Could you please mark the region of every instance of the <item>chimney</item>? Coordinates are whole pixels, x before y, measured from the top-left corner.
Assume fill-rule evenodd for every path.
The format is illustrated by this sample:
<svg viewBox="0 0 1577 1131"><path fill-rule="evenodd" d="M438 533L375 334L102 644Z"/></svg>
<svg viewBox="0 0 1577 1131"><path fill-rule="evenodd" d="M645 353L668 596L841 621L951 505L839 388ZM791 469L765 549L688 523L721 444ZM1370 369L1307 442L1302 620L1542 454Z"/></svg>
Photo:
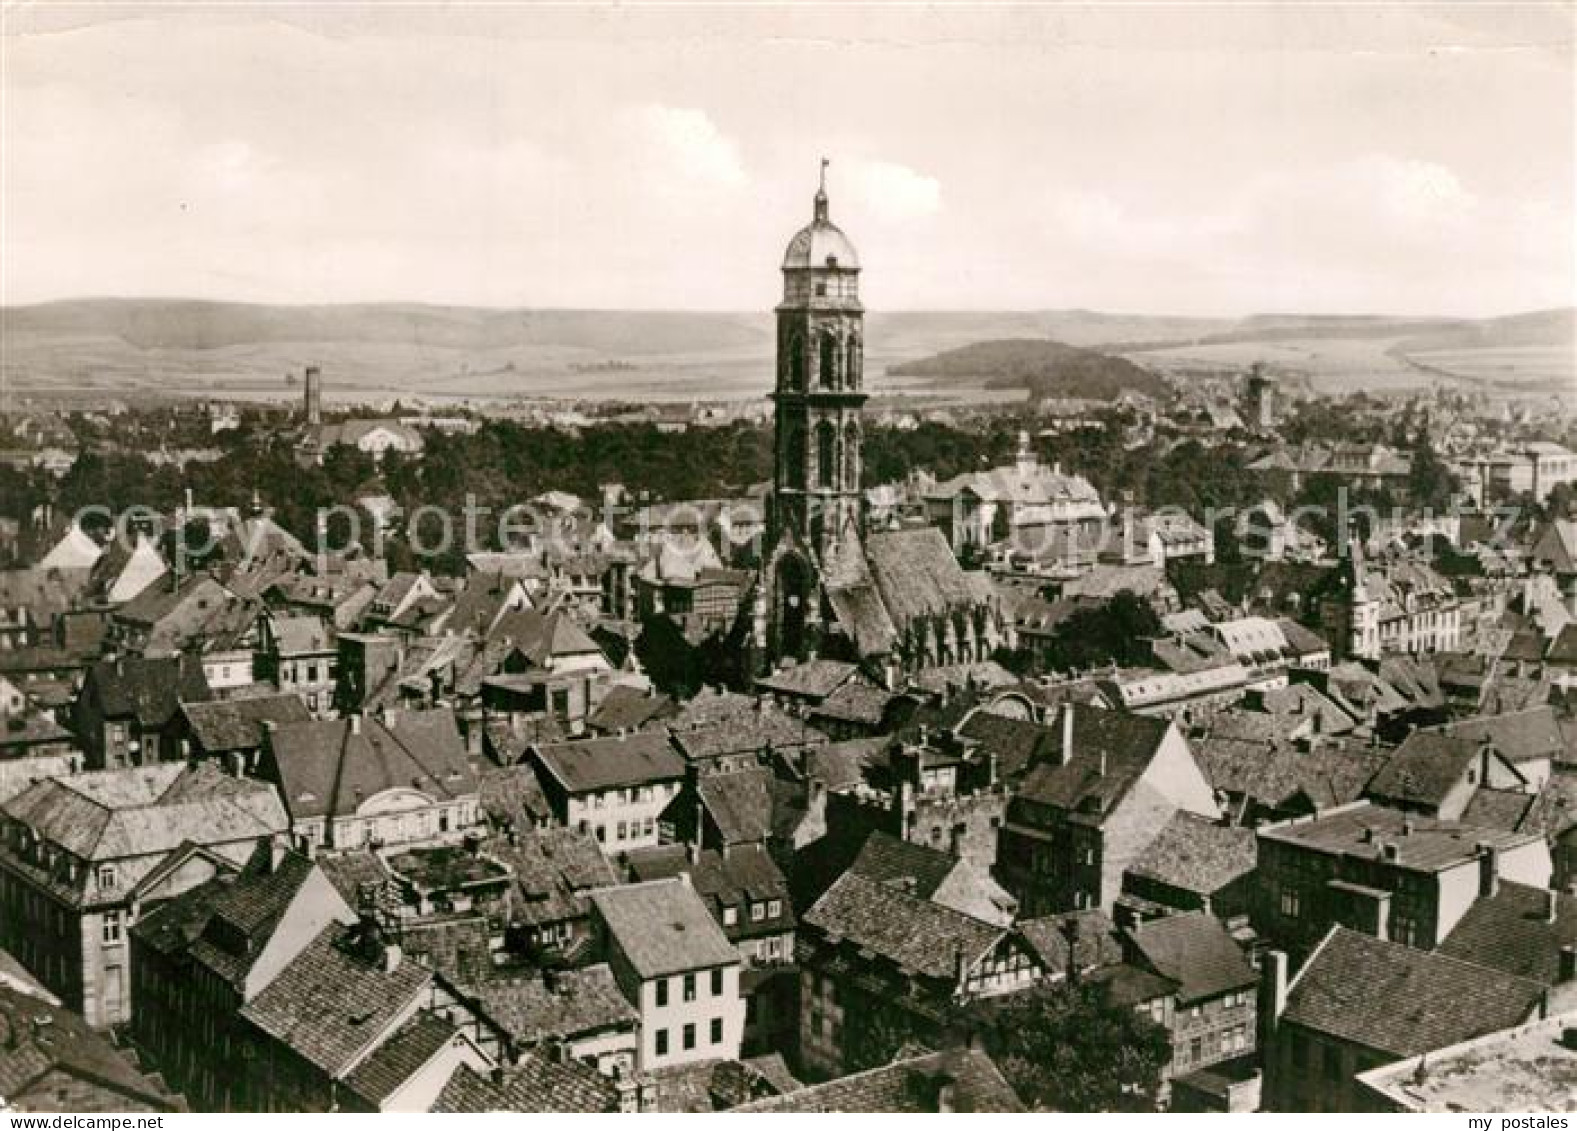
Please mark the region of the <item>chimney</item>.
<svg viewBox="0 0 1577 1131"><path fill-rule="evenodd" d="M956 1093L954 1080L951 1076L943 1075L936 1078L936 1098L935 1102L936 1112L940 1114L950 1114L956 1111Z"/></svg>
<svg viewBox="0 0 1577 1131"><path fill-rule="evenodd" d="M321 423L321 374L318 366L307 366L305 370L304 385L304 408L307 425L315 427Z"/></svg>
<svg viewBox="0 0 1577 1131"><path fill-rule="evenodd" d="M391 942L385 942L380 955L380 969L385 973L392 973L397 970L401 964L403 956L402 950L399 944Z"/></svg>
<svg viewBox="0 0 1577 1131"><path fill-rule="evenodd" d="M1061 740L1059 752L1059 764L1066 765L1070 763L1073 755L1073 743L1074 721L1072 704L1065 704L1062 711L1061 726Z"/></svg>
<svg viewBox="0 0 1577 1131"><path fill-rule="evenodd" d="M1260 1029L1259 1038L1259 1047L1262 1053L1267 1051L1279 1025L1279 1019L1285 1008L1288 988L1288 957L1283 951L1271 950L1263 955L1257 1010Z"/></svg>
<svg viewBox="0 0 1577 1131"><path fill-rule="evenodd" d="M1558 893L1552 889L1544 891L1544 918L1546 923L1553 924L1557 922L1559 912Z"/></svg>
<svg viewBox="0 0 1577 1131"><path fill-rule="evenodd" d="M963 947L959 945L954 948L954 967L955 981L961 988L967 978L968 965Z"/></svg>
<svg viewBox="0 0 1577 1131"><path fill-rule="evenodd" d="M349 719L350 733L354 735L360 735L362 728L362 716L360 712L350 714Z"/></svg>
<svg viewBox="0 0 1577 1131"><path fill-rule="evenodd" d="M1561 947L1559 954L1558 981L1560 985L1577 980L1577 945L1568 944Z"/></svg>
<svg viewBox="0 0 1577 1131"><path fill-rule="evenodd" d="M1479 869L1479 897L1484 898L1492 898L1497 895L1499 884L1499 851L1494 846L1481 842L1477 846Z"/></svg>
<svg viewBox="0 0 1577 1131"><path fill-rule="evenodd" d="M1101 749L1098 754L1097 769L1097 776L1104 777L1107 771L1107 753L1105 749Z"/></svg>

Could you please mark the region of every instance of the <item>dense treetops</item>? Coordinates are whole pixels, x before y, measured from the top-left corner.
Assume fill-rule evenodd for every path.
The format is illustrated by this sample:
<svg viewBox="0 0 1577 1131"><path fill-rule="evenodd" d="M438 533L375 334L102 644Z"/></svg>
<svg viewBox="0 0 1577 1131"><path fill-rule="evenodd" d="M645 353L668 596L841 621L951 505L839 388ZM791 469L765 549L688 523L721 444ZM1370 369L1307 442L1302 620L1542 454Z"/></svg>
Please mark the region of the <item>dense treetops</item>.
<svg viewBox="0 0 1577 1131"><path fill-rule="evenodd" d="M1112 401L1127 390L1159 400L1170 400L1171 392L1164 380L1126 359L1045 339L1009 339L976 343L891 368L889 373L900 376L984 378L991 387L1027 387L1032 399L1063 398Z"/></svg>

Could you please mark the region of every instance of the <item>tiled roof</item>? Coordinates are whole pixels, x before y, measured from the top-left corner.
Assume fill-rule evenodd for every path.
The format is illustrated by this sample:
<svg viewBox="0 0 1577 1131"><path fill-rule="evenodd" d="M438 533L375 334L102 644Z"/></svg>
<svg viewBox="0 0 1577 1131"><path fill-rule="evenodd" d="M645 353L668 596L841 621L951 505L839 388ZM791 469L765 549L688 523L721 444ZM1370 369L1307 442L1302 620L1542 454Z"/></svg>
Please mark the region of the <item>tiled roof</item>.
<svg viewBox="0 0 1577 1131"><path fill-rule="evenodd" d="M999 778L1013 780L1023 775L1034 762L1054 756L1060 744L1060 732L1054 727L1025 719L1012 718L992 713L986 709L977 709L970 714L957 732L962 738L978 743L982 753L997 756Z"/></svg>
<svg viewBox="0 0 1577 1131"><path fill-rule="evenodd" d="M1376 774L1365 791L1368 796L1380 801L1402 804L1439 805L1464 778L1480 754L1480 744L1477 740L1455 737L1436 731L1416 731L1405 739Z"/></svg>
<svg viewBox="0 0 1577 1131"><path fill-rule="evenodd" d="M1127 932L1128 944L1145 966L1179 984L1178 997L1181 1004L1189 1004L1256 985L1257 975L1240 948L1217 918L1202 911L1167 916L1137 924Z"/></svg>
<svg viewBox="0 0 1577 1131"><path fill-rule="evenodd" d="M1072 936L1073 971L1081 972L1118 963L1123 958L1114 923L1099 908L1051 915L1019 922L1016 928L1040 958L1049 975L1069 974L1070 970L1070 932Z"/></svg>
<svg viewBox="0 0 1577 1131"><path fill-rule="evenodd" d="M288 821L273 788L259 781L231 777L206 764L190 769L183 763L162 763L147 767L93 772L39 781L4 803L3 812L82 860L110 860L171 851L185 842L216 844L268 837L288 829Z"/></svg>
<svg viewBox="0 0 1577 1131"><path fill-rule="evenodd" d="M295 818L350 815L365 801L384 791L396 788L415 789L436 800L475 795L478 788L451 710L393 712L387 719L372 715L361 718L325 720L282 725L272 732L271 749L285 803Z"/></svg>
<svg viewBox="0 0 1577 1131"><path fill-rule="evenodd" d="M688 868L692 885L720 923L724 906L739 910L738 927L726 929L732 938L782 932L793 928L795 920L787 881L775 861L765 848L758 845L741 845L723 852L704 850ZM775 898L780 903L780 914L756 921L747 909L751 903L769 902Z"/></svg>
<svg viewBox="0 0 1577 1131"><path fill-rule="evenodd" d="M552 810L543 792L536 767L528 763L500 767L484 765L479 774L479 787L482 805L489 819L499 826L507 824L517 829L527 829L552 818Z"/></svg>
<svg viewBox="0 0 1577 1131"><path fill-rule="evenodd" d="M215 700L181 705L195 742L202 751L209 754L254 750L262 746L265 723L285 724L311 721L312 715L301 698L293 693L238 699Z"/></svg>
<svg viewBox="0 0 1577 1131"><path fill-rule="evenodd" d="M1514 763L1540 759L1559 760L1565 754L1566 746L1554 709L1546 704L1523 710L1494 715L1486 715L1460 720L1440 728L1443 732L1462 739L1481 740L1487 738L1501 754Z"/></svg>
<svg viewBox="0 0 1577 1131"><path fill-rule="evenodd" d="M153 1080L143 1076L104 1034L92 1030L79 1015L6 985L0 985L0 1095L17 1098L51 1071L75 1077L158 1110L173 1111L183 1109L179 1101Z"/></svg>
<svg viewBox="0 0 1577 1131"><path fill-rule="evenodd" d="M240 1015L264 1032L278 1040L331 1078L341 1078L385 1034L391 1024L424 996L432 980L432 972L413 962L402 962L391 972L348 952L346 929L336 924L326 929L275 977L254 999L243 1006Z"/></svg>
<svg viewBox="0 0 1577 1131"><path fill-rule="evenodd" d="M406 954L457 985L475 985L490 978L494 970L491 926L486 915L470 913L422 917L402 925L399 941Z"/></svg>
<svg viewBox="0 0 1577 1131"><path fill-rule="evenodd" d="M1537 1009L1545 987L1538 982L1336 927L1313 953L1289 991L1283 1023L1294 1023L1393 1057L1412 1056L1522 1023Z"/></svg>
<svg viewBox="0 0 1577 1131"><path fill-rule="evenodd" d="M858 668L856 664L826 659L814 659L803 663L793 664L756 681L757 687L766 691L820 700L826 698L856 675Z"/></svg>
<svg viewBox="0 0 1577 1131"><path fill-rule="evenodd" d="M724 845L739 845L765 842L772 830L773 804L773 773L765 768L702 775L696 785L701 802L716 825Z"/></svg>
<svg viewBox="0 0 1577 1131"><path fill-rule="evenodd" d="M1553 986L1561 981L1560 954L1562 947L1577 945L1577 896L1503 880L1494 896L1477 898L1440 945L1438 953ZM1549 913L1553 904L1553 922Z"/></svg>
<svg viewBox="0 0 1577 1131"><path fill-rule="evenodd" d="M739 963L739 955L694 890L682 880L658 880L645 883L600 889L589 895L610 934L640 978L645 979Z"/></svg>
<svg viewBox="0 0 1577 1131"><path fill-rule="evenodd" d="M888 1065L753 1102L732 1110L743 1112L938 1113L941 1088L946 1085L952 1088L951 1105L956 1112L1022 1112L1025 1108L994 1062L983 1052L975 1050L952 1050L900 1060Z"/></svg>
<svg viewBox="0 0 1577 1131"><path fill-rule="evenodd" d="M353 1070L345 1081L351 1091L376 1107L404 1085L450 1042L459 1031L448 1020L426 1010L421 1010Z"/></svg>
<svg viewBox="0 0 1577 1131"><path fill-rule="evenodd" d="M649 693L638 688L622 684L611 687L586 720L588 728L603 734L617 734L622 731L634 731L674 715L678 709L674 701L666 696Z"/></svg>
<svg viewBox="0 0 1577 1131"><path fill-rule="evenodd" d="M684 776L684 761L673 749L667 734L661 731L642 731L623 737L597 738L539 745L533 748L535 755L550 774L571 794L674 780Z"/></svg>
<svg viewBox="0 0 1577 1131"><path fill-rule="evenodd" d="M1388 755L1386 751L1363 744L1347 742L1322 742L1310 750L1299 750L1287 744L1273 744L1207 737L1192 744L1196 759L1215 788L1248 797L1270 807L1282 807L1303 794L1311 804L1326 808L1355 801Z"/></svg>
<svg viewBox="0 0 1577 1131"><path fill-rule="evenodd" d="M1356 859L1382 860L1385 846L1394 844L1396 852L1395 866L1420 871L1437 871L1475 859L1480 844L1506 850L1537 840L1539 834L1506 832L1410 814L1363 802L1313 820L1259 829L1256 834L1263 840L1272 840Z"/></svg>
<svg viewBox="0 0 1577 1131"><path fill-rule="evenodd" d="M1462 822L1468 825L1516 832L1534 828L1542 812L1541 795L1506 789L1495 789L1479 786L1461 813Z"/></svg>
<svg viewBox="0 0 1577 1131"><path fill-rule="evenodd" d="M1019 796L1037 803L1071 811L1096 803L1099 813L1108 813L1148 769L1171 725L1167 720L1071 704L1063 710L1073 711L1073 755L1069 763L1045 762L1032 768L1020 787Z"/></svg>
<svg viewBox="0 0 1577 1131"><path fill-rule="evenodd" d="M931 899L959 863L956 859L938 850L903 840L879 830L868 836L849 868L849 872L875 883L898 888L922 899Z"/></svg>
<svg viewBox="0 0 1577 1131"><path fill-rule="evenodd" d="M154 658L128 658L106 661L93 665L88 671L81 694L90 701L96 701L103 716L110 719L135 718L144 730L159 730L174 717L181 702L198 702L213 698L200 662L191 656Z"/></svg>
<svg viewBox="0 0 1577 1131"><path fill-rule="evenodd" d="M544 1055L527 1052L515 1065L502 1069L497 1081L476 1072L468 1066L461 1066L449 1080L431 1109L435 1113L485 1113L489 1112L586 1113L612 1112L618 1110L618 1096L614 1085L594 1069L575 1061L555 1061Z"/></svg>
<svg viewBox="0 0 1577 1131"><path fill-rule="evenodd" d="M975 918L856 874L846 873L802 916L802 922L834 941L844 941L921 975L949 981L955 978L958 954L970 965L982 958L1003 934L1002 930Z"/></svg>
<svg viewBox="0 0 1577 1131"><path fill-rule="evenodd" d="M1236 880L1252 873L1256 866L1256 839L1252 829L1239 826L1228 826L1188 812L1177 812L1128 868L1129 874L1154 880L1182 890L1207 894L1216 892Z"/></svg>
<svg viewBox="0 0 1577 1131"><path fill-rule="evenodd" d="M281 655L295 655L333 651L335 647L333 629L321 617L308 615L277 615L271 618L271 623L277 650Z"/></svg>
<svg viewBox="0 0 1577 1131"><path fill-rule="evenodd" d="M893 693L859 682L848 682L839 687L814 708L811 713L812 718L854 723L876 726L884 720L886 711L897 696Z"/></svg>
<svg viewBox="0 0 1577 1131"><path fill-rule="evenodd" d="M320 868L353 910L363 910L363 897L368 894L395 890L393 877L380 856L368 850L355 849L322 856L317 861Z"/></svg>
<svg viewBox="0 0 1577 1131"><path fill-rule="evenodd" d="M536 927L581 918L588 914L586 891L616 883L616 875L591 833L568 828L556 827L539 830L519 830L512 840L504 837L493 838L485 845L486 852L509 865L514 873L514 885L508 905L511 920Z"/></svg>
<svg viewBox="0 0 1577 1131"><path fill-rule="evenodd" d="M550 1040L567 1041L608 1029L634 1029L639 1015L622 994L606 962L584 968L512 978L489 979L473 992L482 1013L514 1040L528 1047Z"/></svg>
<svg viewBox="0 0 1577 1131"><path fill-rule="evenodd" d="M764 699L757 710L747 715L738 715L728 720L686 729L674 724L669 725L674 743L686 760L695 762L737 754L757 753L792 748L826 742L827 735L801 720L771 706Z"/></svg>

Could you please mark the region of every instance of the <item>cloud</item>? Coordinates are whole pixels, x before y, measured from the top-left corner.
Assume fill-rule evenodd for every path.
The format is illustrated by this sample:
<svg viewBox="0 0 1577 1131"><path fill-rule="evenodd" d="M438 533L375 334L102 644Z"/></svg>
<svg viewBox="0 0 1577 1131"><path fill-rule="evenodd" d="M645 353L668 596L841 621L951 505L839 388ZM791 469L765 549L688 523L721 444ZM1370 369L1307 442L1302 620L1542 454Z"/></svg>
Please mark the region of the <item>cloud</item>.
<svg viewBox="0 0 1577 1131"><path fill-rule="evenodd" d="M743 186L748 179L736 144L720 130L703 110L659 105L646 105L635 111L635 121L645 149L668 174L730 188Z"/></svg>
<svg viewBox="0 0 1577 1131"><path fill-rule="evenodd" d="M882 161L862 161L854 163L851 186L862 209L877 219L892 222L905 222L924 218L938 213L942 206L942 191L940 181L901 164Z"/></svg>

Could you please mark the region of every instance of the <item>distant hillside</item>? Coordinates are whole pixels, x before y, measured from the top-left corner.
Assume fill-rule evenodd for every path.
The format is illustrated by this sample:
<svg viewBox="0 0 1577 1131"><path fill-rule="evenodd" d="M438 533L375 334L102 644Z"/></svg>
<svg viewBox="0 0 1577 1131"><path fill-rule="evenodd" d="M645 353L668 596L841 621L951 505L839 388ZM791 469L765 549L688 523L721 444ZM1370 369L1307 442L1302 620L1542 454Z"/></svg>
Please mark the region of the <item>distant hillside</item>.
<svg viewBox="0 0 1577 1131"><path fill-rule="evenodd" d="M976 343L888 369L891 375L940 379L981 379L989 387L1026 388L1033 399L1070 398L1111 401L1127 390L1162 400L1170 396L1170 388L1159 377L1126 359L1045 339L1010 339Z"/></svg>
<svg viewBox="0 0 1577 1131"><path fill-rule="evenodd" d="M1405 353L1447 350L1496 349L1545 346L1571 348L1577 341L1577 311L1568 307L1458 323L1404 339L1396 348Z"/></svg>
<svg viewBox="0 0 1577 1131"><path fill-rule="evenodd" d="M747 347L761 342L764 328L745 315L686 312L506 310L399 303L287 306L184 300L94 300L65 301L8 309L5 313L6 332L55 336L112 336L140 349L206 350L270 343L366 343L418 345L427 348L485 351L529 346L595 350L599 352L657 354L703 348Z"/></svg>

